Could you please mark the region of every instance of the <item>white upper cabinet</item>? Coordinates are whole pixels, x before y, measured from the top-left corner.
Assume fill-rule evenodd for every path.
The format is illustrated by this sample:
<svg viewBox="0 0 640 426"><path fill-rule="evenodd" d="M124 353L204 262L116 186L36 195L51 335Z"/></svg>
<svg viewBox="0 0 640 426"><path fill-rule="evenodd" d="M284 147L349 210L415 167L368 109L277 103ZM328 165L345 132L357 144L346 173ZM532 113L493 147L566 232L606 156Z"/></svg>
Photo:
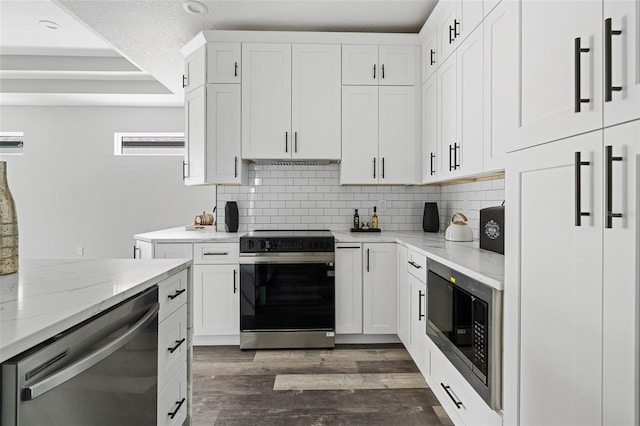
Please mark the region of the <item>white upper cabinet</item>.
<svg viewBox="0 0 640 426"><path fill-rule="evenodd" d="M519 2L503 1L484 20L484 121L483 170L488 172L504 169L507 148L514 142L513 136L518 124L518 110L519 84L517 72L518 65L519 15Z"/></svg>
<svg viewBox="0 0 640 426"><path fill-rule="evenodd" d="M342 149L340 179L340 184L378 184L378 164L378 86L342 86Z"/></svg>
<svg viewBox="0 0 640 426"><path fill-rule="evenodd" d="M455 171L456 157L459 147L457 136L457 77L456 56L452 55L438 69L436 76L437 78L437 137L440 155L438 161L438 171L440 179L451 176Z"/></svg>
<svg viewBox="0 0 640 426"><path fill-rule="evenodd" d="M185 160L183 164L183 178L186 185L197 185L205 183L206 133L206 86L201 86L195 90L188 92L185 96L185 142L186 140Z"/></svg>
<svg viewBox="0 0 640 426"><path fill-rule="evenodd" d="M608 126L640 118L640 12L640 1L622 1L606 0L604 6L604 125Z"/></svg>
<svg viewBox="0 0 640 426"><path fill-rule="evenodd" d="M440 152L438 147L437 130L437 84L436 75L432 75L422 86L422 163L422 183L430 183L438 180L438 164Z"/></svg>
<svg viewBox="0 0 640 426"><path fill-rule="evenodd" d="M342 45L342 85L415 85L416 55L417 47L413 45Z"/></svg>
<svg viewBox="0 0 640 426"><path fill-rule="evenodd" d="M292 49L292 122L293 144L290 148L292 152L292 158L311 159L339 159L341 154L341 113L339 108L341 101L341 52L340 45L322 45L318 44L300 45L293 44Z"/></svg>
<svg viewBox="0 0 640 426"><path fill-rule="evenodd" d="M292 137L291 132L291 44L276 44L244 43L242 49L242 157L249 159L268 159L289 158L291 154Z"/></svg>
<svg viewBox="0 0 640 426"><path fill-rule="evenodd" d="M511 148L516 149L556 140L602 127L602 55L602 3L598 1L523 1L521 5L521 63L519 67L521 86L521 96L518 110L520 121Z"/></svg>
<svg viewBox="0 0 640 426"><path fill-rule="evenodd" d="M206 46L202 46L185 58L185 73L182 77L182 85L186 93L190 92L205 84L206 68Z"/></svg>
<svg viewBox="0 0 640 426"><path fill-rule="evenodd" d="M456 29L461 27L457 15L457 4L456 0L440 0L433 12L436 18L437 44L437 55L440 60L441 65L454 51L457 46L456 41Z"/></svg>
<svg viewBox="0 0 640 426"><path fill-rule="evenodd" d="M302 45L245 43L243 47L242 134L242 156L247 159L340 159L340 45Z"/></svg>
<svg viewBox="0 0 640 426"><path fill-rule="evenodd" d="M235 42L230 42L226 43L220 42L214 43L207 43L207 83L241 83L241 43Z"/></svg>
<svg viewBox="0 0 640 426"><path fill-rule="evenodd" d="M417 137L416 118L416 93L414 87L342 86L342 154L340 184L409 184L415 182L416 144Z"/></svg>
<svg viewBox="0 0 640 426"><path fill-rule="evenodd" d="M423 84L436 70L438 65L439 55L438 56L437 42L436 19L433 19L433 15L431 15L420 32L420 37L422 41L422 78Z"/></svg>

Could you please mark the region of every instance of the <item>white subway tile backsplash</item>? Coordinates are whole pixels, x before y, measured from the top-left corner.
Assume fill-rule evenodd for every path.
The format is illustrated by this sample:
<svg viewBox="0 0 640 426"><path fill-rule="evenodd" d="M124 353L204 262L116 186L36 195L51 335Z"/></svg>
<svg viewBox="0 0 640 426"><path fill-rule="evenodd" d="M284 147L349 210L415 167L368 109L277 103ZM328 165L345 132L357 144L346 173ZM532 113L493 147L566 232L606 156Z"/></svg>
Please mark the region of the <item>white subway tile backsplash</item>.
<svg viewBox="0 0 640 426"><path fill-rule="evenodd" d="M358 208L361 222L371 222L373 207L377 206L380 228L390 231L422 231L422 213L425 202L437 202L443 232L454 213L459 211L467 215L475 237L479 236L479 212L482 208L501 204L504 197L504 179L443 186L387 186L361 185L339 186L339 165L309 166L275 166L250 164L249 169L249 186L217 186L218 230L224 229L224 204L228 201L238 201L240 217L239 232L259 229L327 229L347 231L352 225L354 209ZM383 200L387 208L381 208Z"/></svg>

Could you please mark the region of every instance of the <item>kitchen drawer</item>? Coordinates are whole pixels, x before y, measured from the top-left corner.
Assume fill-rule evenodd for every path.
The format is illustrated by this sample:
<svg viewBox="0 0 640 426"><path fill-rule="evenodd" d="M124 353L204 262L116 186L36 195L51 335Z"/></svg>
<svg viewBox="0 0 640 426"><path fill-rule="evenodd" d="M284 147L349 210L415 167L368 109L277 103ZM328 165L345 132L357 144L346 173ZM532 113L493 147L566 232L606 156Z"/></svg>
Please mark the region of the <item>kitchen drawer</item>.
<svg viewBox="0 0 640 426"><path fill-rule="evenodd" d="M187 306L185 304L175 312L159 324L158 331L158 389L162 389L170 379L187 359Z"/></svg>
<svg viewBox="0 0 640 426"><path fill-rule="evenodd" d="M422 283L426 283L427 271L427 257L413 250L409 249L408 252L408 259L407 268L409 273L420 280Z"/></svg>
<svg viewBox="0 0 640 426"><path fill-rule="evenodd" d="M160 306L158 321L159 323L161 322L187 302L187 270L180 271L180 273L173 275L162 281L158 284L159 292L158 294Z"/></svg>
<svg viewBox="0 0 640 426"><path fill-rule="evenodd" d="M470 425L498 426L502 424L502 416L488 406L480 396L449 361L436 345L429 345L431 364L430 368L431 380L430 386L447 412L452 417L459 416L464 423ZM459 402L457 407L454 401Z"/></svg>
<svg viewBox="0 0 640 426"><path fill-rule="evenodd" d="M193 244L189 243L156 243L154 251L154 259L193 259Z"/></svg>
<svg viewBox="0 0 640 426"><path fill-rule="evenodd" d="M158 397L157 412L157 425L178 426L183 424L186 419L187 413L187 365L185 362L171 379L167 385L161 390Z"/></svg>
<svg viewBox="0 0 640 426"><path fill-rule="evenodd" d="M239 262L239 243L201 243L197 244L194 244L194 264L231 264Z"/></svg>

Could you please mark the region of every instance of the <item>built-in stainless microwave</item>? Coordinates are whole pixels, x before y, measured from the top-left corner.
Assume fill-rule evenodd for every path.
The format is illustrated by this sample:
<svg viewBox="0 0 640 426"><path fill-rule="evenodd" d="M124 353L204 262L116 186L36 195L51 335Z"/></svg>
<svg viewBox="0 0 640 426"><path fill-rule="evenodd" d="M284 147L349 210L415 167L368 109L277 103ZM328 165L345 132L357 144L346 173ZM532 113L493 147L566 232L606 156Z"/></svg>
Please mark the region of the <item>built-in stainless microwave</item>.
<svg viewBox="0 0 640 426"><path fill-rule="evenodd" d="M502 292L479 282L439 263L429 260L427 283L427 333L432 340L491 408L496 409L501 408L501 400L502 380L501 376L502 362Z"/></svg>

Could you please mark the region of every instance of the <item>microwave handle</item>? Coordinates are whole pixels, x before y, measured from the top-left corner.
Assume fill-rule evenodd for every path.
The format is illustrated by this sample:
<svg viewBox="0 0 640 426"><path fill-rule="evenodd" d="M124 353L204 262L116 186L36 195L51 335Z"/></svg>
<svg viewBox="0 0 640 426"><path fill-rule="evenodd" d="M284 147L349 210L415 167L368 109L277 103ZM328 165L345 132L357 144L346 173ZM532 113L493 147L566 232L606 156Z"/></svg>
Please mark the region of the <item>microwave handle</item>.
<svg viewBox="0 0 640 426"><path fill-rule="evenodd" d="M28 401L33 400L58 386L79 375L114 353L130 341L146 327L151 321L155 319L159 310L159 303L154 303L144 316L139 320L127 331L116 339L95 351L85 356L63 369L53 374L34 384L23 389L23 400Z"/></svg>

